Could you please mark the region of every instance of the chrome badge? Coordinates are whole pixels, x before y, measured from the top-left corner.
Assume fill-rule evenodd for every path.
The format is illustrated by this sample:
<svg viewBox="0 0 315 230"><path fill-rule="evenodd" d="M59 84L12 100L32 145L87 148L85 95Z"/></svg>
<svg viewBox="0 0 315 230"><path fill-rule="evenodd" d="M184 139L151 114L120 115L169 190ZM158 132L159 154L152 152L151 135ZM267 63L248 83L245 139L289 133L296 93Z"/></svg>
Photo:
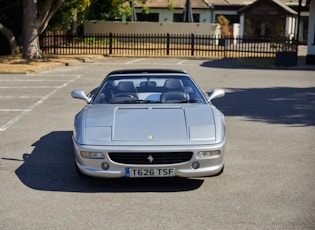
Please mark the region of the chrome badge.
<svg viewBox="0 0 315 230"><path fill-rule="evenodd" d="M148 159L151 164L154 160L153 156L151 155L149 155L147 159Z"/></svg>

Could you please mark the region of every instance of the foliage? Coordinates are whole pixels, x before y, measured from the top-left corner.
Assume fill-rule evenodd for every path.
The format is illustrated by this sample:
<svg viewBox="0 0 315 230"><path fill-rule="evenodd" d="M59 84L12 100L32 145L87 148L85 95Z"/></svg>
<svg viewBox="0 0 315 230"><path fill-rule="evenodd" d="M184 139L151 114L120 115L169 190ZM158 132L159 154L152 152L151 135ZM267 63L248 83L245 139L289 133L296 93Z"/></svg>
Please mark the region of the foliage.
<svg viewBox="0 0 315 230"><path fill-rule="evenodd" d="M224 37L229 36L232 34L229 31L229 26L228 28L229 22L229 20L223 15L219 15L221 16L218 16L216 21L220 24L221 28L220 27L221 33L221 37Z"/></svg>
<svg viewBox="0 0 315 230"><path fill-rule="evenodd" d="M100 39L96 37L85 37L83 38L77 38L75 42L78 43L82 43L90 45L108 45L110 43L110 39L106 38L108 39ZM114 42L116 41L111 41Z"/></svg>
<svg viewBox="0 0 315 230"><path fill-rule="evenodd" d="M149 13L149 8L147 7L143 7L141 11L142 13L143 14L148 15Z"/></svg>
<svg viewBox="0 0 315 230"><path fill-rule="evenodd" d="M132 12L132 3L136 0L91 0L91 6L88 13L88 19L91 20L110 20L114 21L117 20L121 21L123 17L127 17L131 16ZM145 4L147 0L137 0L137 3L143 4L143 6L141 12L144 14L149 14L149 9ZM165 0L168 4L168 8L171 10L175 9L174 8L173 0Z"/></svg>
<svg viewBox="0 0 315 230"><path fill-rule="evenodd" d="M42 34L47 28L54 30L69 30L71 26L71 31L73 32L77 25L81 26L86 18L99 20L103 19L110 20L120 20L124 17L129 17L132 13L131 3L136 0L38 0L34 1L24 0L0 0L0 20L3 25L12 31L20 46L23 42L23 57L32 58L35 56L40 58L40 49L38 40L38 36ZM25 11L23 11L23 3L31 3L36 6ZM169 9L173 9L174 7L172 0L164 0L168 2ZM36 17L35 22L28 23L26 19L33 18L34 14ZM149 14L149 8L145 7L143 9L144 13ZM28 51L29 55L25 55L24 51L29 49L33 47L32 51ZM137 0L138 3L145 4L146 0ZM25 25L23 31L23 21ZM33 44L29 43L33 40ZM23 37L24 42L21 41Z"/></svg>
<svg viewBox="0 0 315 230"><path fill-rule="evenodd" d="M7 28L11 30L14 35L17 39L18 42L20 42L22 35L22 20L23 10L22 1L20 0L0 0L0 22Z"/></svg>
<svg viewBox="0 0 315 230"><path fill-rule="evenodd" d="M46 29L51 19L65 2L66 0L37 0L36 2L38 10L37 15L37 27L38 33L39 35L43 33ZM72 0L67 0L68 1L74 1ZM32 12L35 13L37 12Z"/></svg>
<svg viewBox="0 0 315 230"><path fill-rule="evenodd" d="M282 35L278 36L271 36L271 43L270 47L274 49L278 52L295 52L297 49L297 43L294 39L290 39L290 38L286 36L281 36Z"/></svg>
<svg viewBox="0 0 315 230"><path fill-rule="evenodd" d="M248 19L246 19L245 22L245 31L246 35L252 37L250 36L254 36L255 33L253 24L252 20Z"/></svg>
<svg viewBox="0 0 315 230"><path fill-rule="evenodd" d="M167 0L168 4L169 11L170 10L174 10L174 4L172 0Z"/></svg>
<svg viewBox="0 0 315 230"><path fill-rule="evenodd" d="M132 11L131 6L131 1L125 0L91 0L91 6L88 13L88 19L93 20L117 20L121 19L123 15L130 16Z"/></svg>
<svg viewBox="0 0 315 230"><path fill-rule="evenodd" d="M0 20L4 26L10 29L18 39L19 42L21 42L22 33L23 29L22 30L23 20L23 0L0 0ZM32 14L37 14L38 21L37 23L39 35L43 32L48 24L51 18L56 12L65 0L37 0L37 6L38 12L32 12ZM67 2L72 1L74 0L67 0Z"/></svg>
<svg viewBox="0 0 315 230"><path fill-rule="evenodd" d="M73 24L72 24L75 19L77 23L77 26L81 27L86 19L88 9L91 4L91 0L67 0L60 9L54 16L51 21L48 27L48 29L53 31L64 30L70 30Z"/></svg>

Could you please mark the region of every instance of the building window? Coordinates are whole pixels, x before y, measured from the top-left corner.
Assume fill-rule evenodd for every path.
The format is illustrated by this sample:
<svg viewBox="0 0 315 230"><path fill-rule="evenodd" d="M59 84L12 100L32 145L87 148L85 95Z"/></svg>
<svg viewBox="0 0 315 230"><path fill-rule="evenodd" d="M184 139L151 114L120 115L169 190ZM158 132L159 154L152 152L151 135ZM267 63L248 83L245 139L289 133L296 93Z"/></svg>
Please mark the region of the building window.
<svg viewBox="0 0 315 230"><path fill-rule="evenodd" d="M173 22L183 22L183 13L180 14L176 13L173 15ZM200 14L193 14L194 23L195 22L200 22Z"/></svg>
<svg viewBox="0 0 315 230"><path fill-rule="evenodd" d="M157 13L142 14L137 13L137 20L140 21L155 22L159 22L159 14Z"/></svg>

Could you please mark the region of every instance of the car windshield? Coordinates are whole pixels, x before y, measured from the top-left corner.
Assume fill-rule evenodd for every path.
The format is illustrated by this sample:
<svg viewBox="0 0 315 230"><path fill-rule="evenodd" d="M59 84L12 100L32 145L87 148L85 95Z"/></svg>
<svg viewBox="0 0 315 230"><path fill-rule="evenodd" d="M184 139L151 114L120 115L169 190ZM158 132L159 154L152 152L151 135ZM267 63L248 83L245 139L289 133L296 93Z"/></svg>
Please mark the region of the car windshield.
<svg viewBox="0 0 315 230"><path fill-rule="evenodd" d="M116 74L107 77L104 81L96 94L93 98L93 104L128 104L151 103L206 103L206 102L202 94L193 81L186 75L171 74L167 75L150 74L146 76L145 74L140 76L136 74Z"/></svg>

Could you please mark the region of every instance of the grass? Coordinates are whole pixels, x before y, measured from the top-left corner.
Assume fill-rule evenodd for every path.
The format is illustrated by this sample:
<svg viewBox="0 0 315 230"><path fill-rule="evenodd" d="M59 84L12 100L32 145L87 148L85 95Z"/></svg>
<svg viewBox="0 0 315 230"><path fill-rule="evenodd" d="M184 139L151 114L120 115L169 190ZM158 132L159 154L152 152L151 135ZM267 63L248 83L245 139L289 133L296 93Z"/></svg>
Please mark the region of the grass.
<svg viewBox="0 0 315 230"><path fill-rule="evenodd" d="M21 55L11 55L9 56L0 56L0 73L30 73L38 71L45 69L49 69L57 66L68 65L74 62L83 62L87 59L99 57L96 55L48 55L43 58L29 61L22 58Z"/></svg>

